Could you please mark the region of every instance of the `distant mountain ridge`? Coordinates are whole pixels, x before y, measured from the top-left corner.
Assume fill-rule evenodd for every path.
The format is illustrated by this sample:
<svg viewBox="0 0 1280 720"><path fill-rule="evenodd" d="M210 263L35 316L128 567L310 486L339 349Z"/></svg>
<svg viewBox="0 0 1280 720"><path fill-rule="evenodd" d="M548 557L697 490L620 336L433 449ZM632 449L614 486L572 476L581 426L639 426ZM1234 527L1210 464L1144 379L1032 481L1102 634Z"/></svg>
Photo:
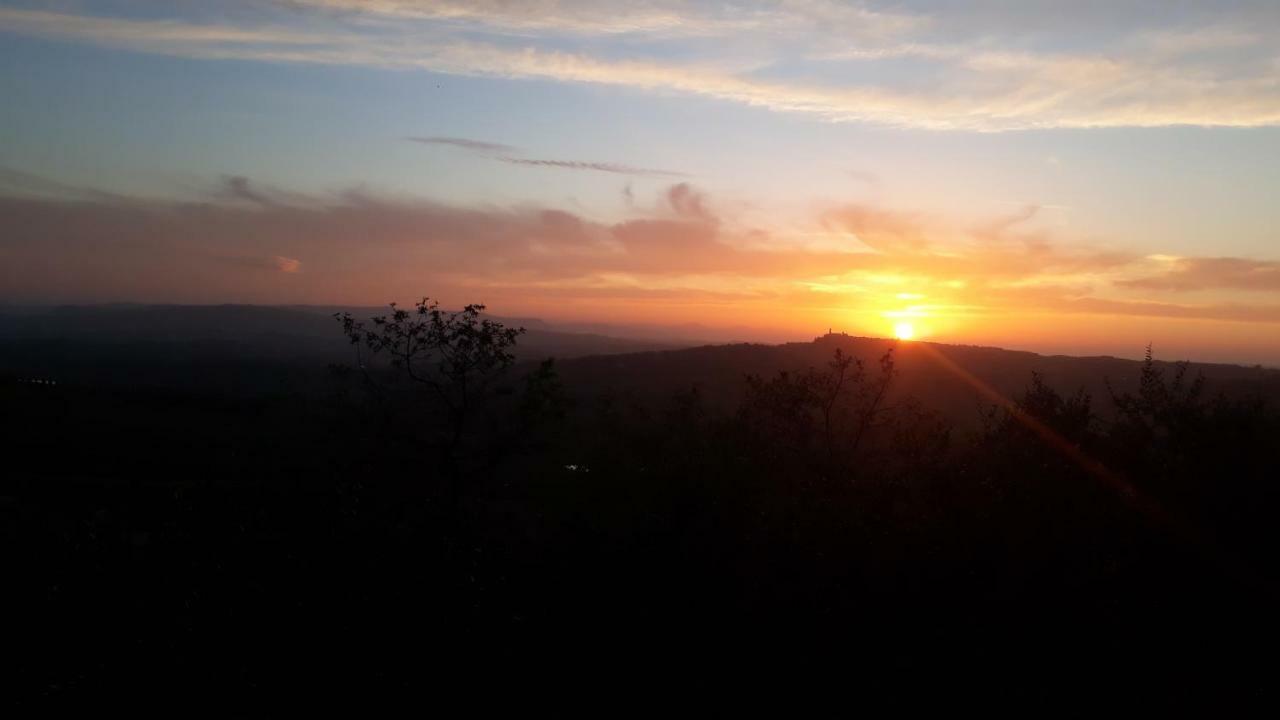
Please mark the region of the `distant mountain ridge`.
<svg viewBox="0 0 1280 720"><path fill-rule="evenodd" d="M387 312L387 308L289 307L242 305L94 305L0 310L0 377L52 377L92 384L178 387L224 393L253 393L301 390L316 386L330 364L351 363L354 354L332 313L348 310L362 319ZM530 362L552 357L563 358L674 349L683 344L559 331L541 321L499 319L511 325L524 325L528 330L517 346L517 360Z"/></svg>
<svg viewBox="0 0 1280 720"><path fill-rule="evenodd" d="M567 389L582 401L605 396L654 408L676 394L696 389L710 405L723 409L737 407L747 374L764 376L826 365L836 348L863 361L873 373L879 357L892 348L898 373L892 392L894 402L914 397L960 427L973 426L995 397L1018 398L1036 372L1062 393L1082 388L1093 396L1100 414L1107 415L1110 392L1135 392L1141 362L1113 357L1074 357L995 348L861 337L833 334L806 343L713 345L568 332L538 319L498 319L529 328L518 344L518 361L526 364L554 356ZM331 314L348 310L360 318L385 312L385 308L143 305L108 305L0 310L0 377L48 377L94 384L175 386L219 392L277 392L315 387L331 363L351 363L352 351ZM1208 392L1237 396L1254 394L1280 405L1280 370L1224 364L1192 363L1188 371L1205 376ZM1172 373L1172 362L1158 365Z"/></svg>
<svg viewBox="0 0 1280 720"><path fill-rule="evenodd" d="M0 308L0 339L52 339L106 342L231 342L275 356L280 351L301 355L312 354L348 353L347 342L332 314L346 311L361 319L388 313L387 307L225 305L104 305L25 308L20 312L7 313ZM524 326L527 332L520 342L521 357L547 353L563 357L678 348L688 343L666 342L560 330L537 318L494 318L510 326Z"/></svg>
<svg viewBox="0 0 1280 720"><path fill-rule="evenodd" d="M1110 393L1137 392L1141 361L1104 356L1092 357L1053 356L1000 348L945 344L841 335L826 335L808 343L715 345L668 351L568 359L559 365L567 385L585 395L598 394L638 401L696 389L710 405L724 409L733 408L741 397L745 377L750 374L764 376L824 367L837 349L862 361L870 373L878 372L877 360L892 349L897 375L891 390L891 401L899 402L912 397L960 427L973 427L996 396L1015 401L1037 374L1062 393L1083 389L1093 397L1096 409L1105 417L1111 410ZM1256 395L1280 405L1280 370L1226 364L1188 363L1188 377L1205 376L1207 393L1223 393L1229 396ZM1175 371L1176 362L1157 361L1157 366L1168 375Z"/></svg>

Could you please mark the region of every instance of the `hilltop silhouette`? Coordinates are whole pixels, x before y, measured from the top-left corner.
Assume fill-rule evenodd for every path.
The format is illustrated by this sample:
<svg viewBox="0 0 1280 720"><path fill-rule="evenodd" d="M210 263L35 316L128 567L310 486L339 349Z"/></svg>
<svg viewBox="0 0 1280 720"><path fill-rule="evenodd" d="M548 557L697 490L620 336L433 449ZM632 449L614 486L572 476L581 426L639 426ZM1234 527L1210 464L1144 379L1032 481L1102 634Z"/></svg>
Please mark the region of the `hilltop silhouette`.
<svg viewBox="0 0 1280 720"><path fill-rule="evenodd" d="M329 683L388 692L424 674L452 679L500 658L505 667L747 670L780 661L908 685L932 677L972 683L993 675L1021 687L1071 687L1081 695L1123 690L1136 676L1185 694L1214 685L1257 693L1267 684L1267 667L1251 659L1275 640L1277 455L1279 371L1236 366L1051 356L997 349L831 335L805 343L685 347L519 326L472 307L451 311L425 301L416 307L370 310L227 307L78 308L8 317L0 326L0 387L7 466L0 489L15 614L32 634L19 643L21 684L40 696L124 696L143 685L238 698Z"/></svg>

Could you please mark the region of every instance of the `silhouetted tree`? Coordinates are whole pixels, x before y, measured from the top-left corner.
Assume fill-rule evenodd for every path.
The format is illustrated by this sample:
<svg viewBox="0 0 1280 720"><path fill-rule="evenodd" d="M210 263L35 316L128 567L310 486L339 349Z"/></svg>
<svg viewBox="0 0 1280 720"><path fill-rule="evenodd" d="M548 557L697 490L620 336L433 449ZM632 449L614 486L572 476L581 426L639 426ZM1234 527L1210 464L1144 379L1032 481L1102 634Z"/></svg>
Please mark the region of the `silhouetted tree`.
<svg viewBox="0 0 1280 720"><path fill-rule="evenodd" d="M335 314L351 344L357 349L357 363L371 383L376 383L364 361L362 348L373 355L386 354L395 373L429 390L445 409L449 421L450 447L456 446L461 439L473 410L496 379L514 363L513 349L524 328L507 328L502 323L482 317L485 305L471 304L458 311L442 311L437 302L424 297L411 312L390 304L391 314L372 317L368 323L354 319L348 312Z"/></svg>
<svg viewBox="0 0 1280 720"><path fill-rule="evenodd" d="M1040 442L1044 441L1044 428L1065 442L1078 446L1090 444L1094 441L1095 426L1097 419L1092 408L1092 398L1082 387L1073 394L1065 397L1046 383L1042 374L1033 371L1030 384L1011 407L994 407L986 418L985 432L991 435L1007 437L1013 435L1028 440L1038 438Z"/></svg>
<svg viewBox="0 0 1280 720"><path fill-rule="evenodd" d="M811 368L801 373L782 372L767 380L755 375L746 377L746 394L739 415L749 428L778 452L803 458L820 455L831 469L846 464L863 448L870 433L880 422L888 409L885 405L887 393L895 374L893 352L891 347L879 360L879 375L869 374L862 360L846 355L838 348L824 369Z"/></svg>
<svg viewBox="0 0 1280 720"><path fill-rule="evenodd" d="M1205 383L1202 374L1188 379L1189 364L1184 362L1175 364L1172 378L1167 380L1164 371L1154 362L1151 345L1148 345L1140 371L1138 394L1111 392L1112 399L1119 413L1117 432L1130 433L1132 441L1147 444L1177 438L1201 424L1208 407L1203 401Z"/></svg>
<svg viewBox="0 0 1280 720"><path fill-rule="evenodd" d="M1147 346L1141 369L1137 393L1111 391L1111 398L1116 408L1117 416L1109 434L1117 459L1132 473L1163 489L1182 484L1193 464L1206 460L1205 451L1214 456L1210 462L1218 464L1232 459L1221 455L1232 445L1228 438L1215 437L1213 414L1226 410L1230 403L1219 397L1215 402L1204 398L1205 385L1203 376L1189 377L1189 363L1175 363L1171 378L1153 359L1151 346Z"/></svg>
<svg viewBox="0 0 1280 720"><path fill-rule="evenodd" d="M1273 447L1280 425L1262 397L1254 396L1230 398L1220 392L1209 396L1203 375L1190 376L1189 363L1175 363L1171 376L1154 360L1149 346L1140 371L1140 381L1137 393L1111 393L1118 415L1107 436L1116 464L1175 515L1216 526L1214 531L1225 535L1246 535L1264 526L1280 495L1274 480L1280 470ZM1248 553L1272 546L1272 539L1256 535L1243 543Z"/></svg>

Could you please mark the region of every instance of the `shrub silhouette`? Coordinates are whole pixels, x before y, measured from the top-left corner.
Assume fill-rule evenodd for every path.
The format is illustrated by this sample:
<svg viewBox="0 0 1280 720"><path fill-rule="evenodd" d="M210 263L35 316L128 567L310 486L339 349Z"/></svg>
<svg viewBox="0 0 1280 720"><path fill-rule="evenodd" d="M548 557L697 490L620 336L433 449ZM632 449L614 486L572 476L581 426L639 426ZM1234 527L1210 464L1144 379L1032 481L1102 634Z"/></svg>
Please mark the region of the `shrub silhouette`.
<svg viewBox="0 0 1280 720"><path fill-rule="evenodd" d="M1199 528L1201 534L1237 538L1239 551L1251 556L1274 543L1263 531L1280 501L1280 489L1274 481L1278 470L1274 442L1280 435L1280 417L1259 397L1228 398L1221 393L1208 395L1203 374L1191 376L1189 363L1175 363L1171 376L1154 359L1149 345L1140 369L1140 380L1137 393L1110 393L1118 414L1106 437L1113 462L1176 517L1179 522ZM1258 561L1265 567L1271 565L1270 559Z"/></svg>
<svg viewBox="0 0 1280 720"><path fill-rule="evenodd" d="M395 374L429 390L447 411L450 448L458 445L477 406L483 403L493 384L514 362L513 348L525 328L507 328L502 323L482 317L485 305L471 304L456 312L442 311L437 302L425 297L410 312L390 303L391 314L372 317L368 322L355 320L349 313L334 314L357 354L357 364L371 383L375 383L361 353L362 348L374 356L385 353Z"/></svg>
<svg viewBox="0 0 1280 720"><path fill-rule="evenodd" d="M772 459L793 462L823 461L830 472L838 468L847 472L866 445L870 435L881 426L892 409L885 406L888 391L896 372L892 347L878 361L879 374L870 375L861 359L850 357L837 347L825 369L810 368L802 373L781 372L767 380L755 375L746 376L745 396L738 415Z"/></svg>

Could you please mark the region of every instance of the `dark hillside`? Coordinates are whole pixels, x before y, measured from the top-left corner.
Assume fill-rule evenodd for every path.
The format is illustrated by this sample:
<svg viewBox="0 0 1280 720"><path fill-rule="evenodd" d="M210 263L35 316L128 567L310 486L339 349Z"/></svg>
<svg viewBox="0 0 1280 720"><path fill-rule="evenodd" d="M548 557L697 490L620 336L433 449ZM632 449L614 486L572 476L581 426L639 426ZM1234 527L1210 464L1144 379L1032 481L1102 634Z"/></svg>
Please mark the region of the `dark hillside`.
<svg viewBox="0 0 1280 720"><path fill-rule="evenodd" d="M559 365L568 385L587 395L601 393L645 403L673 392L697 388L714 407L731 408L740 400L742 378L748 374L769 375L781 371L797 371L826 364L835 348L870 363L892 347L901 377L891 392L894 398L915 397L960 427L973 427L992 400L971 381L976 380L1007 398L1017 398L1034 372L1041 374L1047 384L1063 393L1082 388L1094 397L1103 415L1111 415L1108 386L1119 393L1136 391L1141 361L1104 357L1048 356L989 347L950 345L834 335L803 344L707 346L671 351L569 359ZM1209 393L1222 392L1234 397L1257 394L1280 403L1280 370L1221 364L1189 363L1190 374L1204 374ZM1157 366L1171 371L1175 362L1157 362Z"/></svg>
<svg viewBox="0 0 1280 720"><path fill-rule="evenodd" d="M101 385L180 388L197 392L267 394L312 390L324 383L327 364L353 362L353 354L332 314L342 308L284 308L246 305L180 306L119 305L115 306L71 306L0 313L0 370L21 377L38 377ZM522 320L530 326L519 347L519 357L530 362L553 356L562 358L676 348L679 344L555 330L538 320ZM386 308L360 308L351 311L364 316L386 313Z"/></svg>
<svg viewBox="0 0 1280 720"><path fill-rule="evenodd" d="M0 356L0 523L24 705L43 698L131 697L143 687L233 704L325 687L381 696L429 677L446 684L513 671L646 677L656 668L699 679L712 668L742 675L777 666L831 672L908 692L945 683L986 689L990 683L1082 697L1160 685L1177 697L1220 688L1256 696L1270 688L1271 665L1258 662L1276 643L1278 462L1277 372L1247 368L1069 357L843 336L796 344L711 346L532 362L521 336L446 316L442 340L463 366L421 361L413 374L380 360L354 369L339 323L271 309L175 310L128 310L157 329L129 334L115 318L72 313L64 328L8 336ZM985 384L1009 400L1001 408L975 388ZM274 336L281 325L311 330Z"/></svg>

